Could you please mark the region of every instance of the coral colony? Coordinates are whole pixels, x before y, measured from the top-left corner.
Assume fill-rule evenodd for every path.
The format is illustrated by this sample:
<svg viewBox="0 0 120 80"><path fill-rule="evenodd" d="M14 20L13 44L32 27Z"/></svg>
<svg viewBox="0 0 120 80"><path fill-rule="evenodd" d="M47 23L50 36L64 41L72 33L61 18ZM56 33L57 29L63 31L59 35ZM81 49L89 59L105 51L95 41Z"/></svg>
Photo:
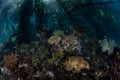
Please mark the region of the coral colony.
<svg viewBox="0 0 120 80"><path fill-rule="evenodd" d="M120 74L119 70L120 62L119 64L120 58L120 49L117 47L115 42L111 40L104 39L99 41L92 38L87 39L87 41L84 41L85 36L82 38L77 38L78 35L70 34L65 34L64 31L59 30L55 30L51 36L46 38L45 36L45 40L41 42L41 41L32 42L29 44L23 44L18 48L17 52L11 52L7 54L3 55L2 61L1 64L1 80L67 80L65 79L72 80L79 80L77 79L86 80L103 80L110 79L119 80L120 78ZM86 33L82 33L79 37L85 34ZM43 32L46 33L48 32Z"/></svg>
<svg viewBox="0 0 120 80"><path fill-rule="evenodd" d="M115 30L117 25L117 20L113 14L107 14L103 8L99 8L102 7L106 4L112 4L118 2L119 4L119 0L0 0L0 80L120 80L120 54L119 37L114 36L113 31ZM110 34L109 33L109 29L113 32ZM106 5L105 8L109 9ZM111 29L115 28L114 30Z"/></svg>

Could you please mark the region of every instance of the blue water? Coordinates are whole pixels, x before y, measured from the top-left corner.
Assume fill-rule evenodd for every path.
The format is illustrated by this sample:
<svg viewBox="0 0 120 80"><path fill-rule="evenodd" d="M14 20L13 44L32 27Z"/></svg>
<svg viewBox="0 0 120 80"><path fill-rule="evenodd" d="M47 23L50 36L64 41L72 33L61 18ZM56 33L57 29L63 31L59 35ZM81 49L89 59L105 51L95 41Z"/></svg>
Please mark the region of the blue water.
<svg viewBox="0 0 120 80"><path fill-rule="evenodd" d="M80 4L78 3L76 4L71 1L73 0L69 0L63 3L65 6L61 5L63 4L58 0L43 0L42 3L42 9L41 11L46 11L46 13L44 12L42 12L42 15L45 15L40 18L36 13L34 9L35 7L35 0L33 0L33 4L31 5L33 9L32 14L30 14L29 22L28 22L30 26L28 27L27 27L29 32L30 32L29 36L35 40L35 35L38 27L42 27L38 25L38 23L43 25L41 26L43 27L47 27L51 29L61 29L65 31L70 27L73 26L86 26L88 29L88 33L87 31L88 36L94 36L101 39L102 37L103 39L105 35L106 36L109 38L113 39L118 43L120 43L120 32L119 34L120 26L120 14L119 16L120 10L120 1L114 0L96 0L92 2L102 2L117 1L117 2L101 4L99 5L100 4L84 7L86 6L82 6L74 9L74 6ZM0 44L4 43L4 42L8 41L8 40L10 36L18 31L18 26L20 22L20 19L21 9L25 2L29 2L30 1L18 0L1 0L0 3ZM73 10L69 16L67 10L71 10L72 8ZM39 19L42 22L38 22L38 17ZM88 1L83 1L83 3L87 2ZM63 9L64 7L64 11Z"/></svg>

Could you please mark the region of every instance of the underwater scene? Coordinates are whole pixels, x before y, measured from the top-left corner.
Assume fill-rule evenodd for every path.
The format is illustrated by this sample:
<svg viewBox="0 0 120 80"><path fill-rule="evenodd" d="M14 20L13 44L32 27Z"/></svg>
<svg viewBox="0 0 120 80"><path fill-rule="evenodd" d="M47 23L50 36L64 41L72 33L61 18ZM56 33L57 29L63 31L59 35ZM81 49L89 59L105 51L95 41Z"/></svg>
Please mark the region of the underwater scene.
<svg viewBox="0 0 120 80"><path fill-rule="evenodd" d="M0 80L120 80L120 0L0 0Z"/></svg>

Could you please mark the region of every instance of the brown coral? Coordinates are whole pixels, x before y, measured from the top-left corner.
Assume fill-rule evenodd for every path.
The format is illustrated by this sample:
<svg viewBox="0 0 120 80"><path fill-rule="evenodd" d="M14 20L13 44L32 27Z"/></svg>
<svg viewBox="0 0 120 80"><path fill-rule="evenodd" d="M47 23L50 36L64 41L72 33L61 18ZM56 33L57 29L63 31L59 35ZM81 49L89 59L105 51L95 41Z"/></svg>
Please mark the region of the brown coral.
<svg viewBox="0 0 120 80"><path fill-rule="evenodd" d="M11 53L13 54L5 55L3 60L4 64L8 69L13 70L17 64L17 63L19 59L18 60L18 55L13 53Z"/></svg>
<svg viewBox="0 0 120 80"><path fill-rule="evenodd" d="M66 62L66 70L68 71L72 71L76 73L80 73L82 69L90 69L89 63L82 57L76 56L72 56L71 58L70 56Z"/></svg>

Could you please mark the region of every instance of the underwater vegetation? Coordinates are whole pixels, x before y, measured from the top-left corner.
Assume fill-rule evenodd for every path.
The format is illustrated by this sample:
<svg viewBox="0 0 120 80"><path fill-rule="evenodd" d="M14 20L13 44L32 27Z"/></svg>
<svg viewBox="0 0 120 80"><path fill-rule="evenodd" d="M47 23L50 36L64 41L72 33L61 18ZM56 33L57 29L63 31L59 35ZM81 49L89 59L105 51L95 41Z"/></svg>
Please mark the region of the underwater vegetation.
<svg viewBox="0 0 120 80"><path fill-rule="evenodd" d="M81 27L77 30L72 28L72 32L71 30L70 33L65 33L64 31L60 30L56 30L52 31L51 36L46 35L41 39L44 39L44 41L40 39L37 41L33 41L29 43L31 44L26 44L24 43L17 47L17 51L8 51L8 53L0 57L1 60L0 67L1 70L0 75L1 80L50 80L99 80L120 80L120 49L116 44L115 42L109 39L105 38L101 40L100 40L93 38L86 38L86 32L85 28ZM47 29L46 32L36 33L38 34L35 34L40 36L49 32L49 29ZM109 48L110 46L110 50L109 52ZM75 33L80 33L78 34Z"/></svg>

